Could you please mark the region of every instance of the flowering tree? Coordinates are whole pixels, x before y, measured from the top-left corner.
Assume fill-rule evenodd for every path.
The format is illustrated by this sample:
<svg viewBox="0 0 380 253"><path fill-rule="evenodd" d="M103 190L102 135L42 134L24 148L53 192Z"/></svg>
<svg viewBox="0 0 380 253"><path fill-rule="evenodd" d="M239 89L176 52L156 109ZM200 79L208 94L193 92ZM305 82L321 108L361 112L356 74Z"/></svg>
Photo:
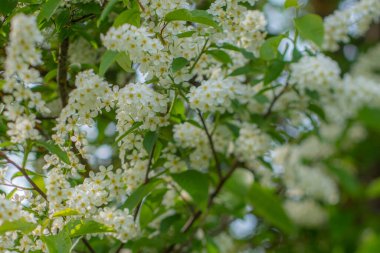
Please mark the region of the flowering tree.
<svg viewBox="0 0 380 253"><path fill-rule="evenodd" d="M0 81L0 252L48 252L52 253L93 252L378 252L380 245L379 203L375 200L380 196L379 164L380 132L380 45L375 45L379 38L367 32L380 18L380 0L335 1L327 15L318 11L316 2L298 1L217 0L213 1L160 0L0 0L0 53L2 77Z"/></svg>

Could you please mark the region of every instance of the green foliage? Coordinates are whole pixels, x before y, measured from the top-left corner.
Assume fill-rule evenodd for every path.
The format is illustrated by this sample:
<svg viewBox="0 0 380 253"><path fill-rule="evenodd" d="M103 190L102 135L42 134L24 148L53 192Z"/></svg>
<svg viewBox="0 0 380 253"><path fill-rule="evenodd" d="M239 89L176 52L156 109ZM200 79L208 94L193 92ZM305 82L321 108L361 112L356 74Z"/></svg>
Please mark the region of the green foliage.
<svg viewBox="0 0 380 253"><path fill-rule="evenodd" d="M290 220L282 207L281 202L275 194L269 190L262 187L258 184L253 184L249 192L249 199L253 206L253 211L261 217L266 220L270 223L287 233L290 234L294 232L294 225Z"/></svg>
<svg viewBox="0 0 380 253"><path fill-rule="evenodd" d="M294 20L295 26L301 37L302 38L314 42L317 46L321 46L324 40L324 26L322 18L320 16L313 14L307 14L303 16Z"/></svg>
<svg viewBox="0 0 380 253"><path fill-rule="evenodd" d="M128 198L126 202L125 202L123 206L124 208L128 208L129 210L133 210L143 198L147 196L150 192L160 184L162 183L162 180L158 179L154 180L155 179L151 180L147 183L142 185L135 190Z"/></svg>
<svg viewBox="0 0 380 253"><path fill-rule="evenodd" d="M46 236L42 236L42 241L46 244L49 251L49 252L53 253L69 253L71 252L72 242L70 238L69 233L67 229L64 229L55 235Z"/></svg>
<svg viewBox="0 0 380 253"><path fill-rule="evenodd" d="M260 57L265 60L269 61L270 60L276 59L278 54L278 49L279 45L283 38L283 36L282 35L278 36L272 37L265 41L260 50Z"/></svg>
<svg viewBox="0 0 380 253"><path fill-rule="evenodd" d="M1 4L0 5L0 13L4 15L6 15L12 12L17 5L18 1L19 0L2 0Z"/></svg>
<svg viewBox="0 0 380 253"><path fill-rule="evenodd" d="M43 4L41 8L41 10L38 16L39 23L40 22L44 20L45 20L49 21L54 14L57 10L59 6L62 2L62 0L47 0L46 3Z"/></svg>
<svg viewBox="0 0 380 253"><path fill-rule="evenodd" d="M50 142L40 141L35 141L35 144L44 148L53 154L57 155L60 160L67 164L71 164L70 163L69 157L68 157L66 152L65 152L58 146Z"/></svg>
<svg viewBox="0 0 380 253"><path fill-rule="evenodd" d="M212 16L205 11L203 10L193 10L183 9L179 9L168 13L165 17L164 19L166 22L179 21L185 21L197 23L206 25L211 26L215 28L220 30L221 29L218 24L214 21Z"/></svg>
<svg viewBox="0 0 380 253"><path fill-rule="evenodd" d="M106 72L111 66L115 61L118 55L118 52L114 51L106 51L103 55L101 59L101 61L99 69L99 75L103 76Z"/></svg>
<svg viewBox="0 0 380 253"><path fill-rule="evenodd" d="M95 221L91 220L72 220L68 222L63 231L67 230L67 236L71 237L72 238L80 236L83 236L88 234L97 233L114 232L114 229ZM65 233L65 238L66 236L66 231Z"/></svg>
<svg viewBox="0 0 380 253"><path fill-rule="evenodd" d="M208 178L205 174L195 170L188 170L181 173L171 175L174 181L192 197L193 202L197 204L200 208L205 209L207 205L208 195Z"/></svg>
<svg viewBox="0 0 380 253"><path fill-rule="evenodd" d="M36 228L38 224L30 222L23 218L20 218L22 219L11 221L3 221L3 222L0 226L0 235L1 235L7 232L14 231L20 231L24 233L28 233L32 231Z"/></svg>
<svg viewBox="0 0 380 253"><path fill-rule="evenodd" d="M185 66L189 64L189 61L183 57L179 57L174 59L173 60L171 67L171 68L173 72L174 73L180 70L185 67Z"/></svg>
<svg viewBox="0 0 380 253"><path fill-rule="evenodd" d="M298 0L286 0L284 4L284 6L285 8L298 7Z"/></svg>
<svg viewBox="0 0 380 253"><path fill-rule="evenodd" d="M117 27L127 23L128 24L135 25L133 26L139 27L141 23L140 20L140 10L135 8L134 8L123 11L114 21L114 26Z"/></svg>

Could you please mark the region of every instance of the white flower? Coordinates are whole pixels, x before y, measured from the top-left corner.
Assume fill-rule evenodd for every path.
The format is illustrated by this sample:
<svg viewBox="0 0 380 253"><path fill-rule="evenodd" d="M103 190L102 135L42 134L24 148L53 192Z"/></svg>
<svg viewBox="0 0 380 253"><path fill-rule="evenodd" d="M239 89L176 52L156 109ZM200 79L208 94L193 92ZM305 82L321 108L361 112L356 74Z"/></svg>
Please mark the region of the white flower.
<svg viewBox="0 0 380 253"><path fill-rule="evenodd" d="M338 85L340 81L340 69L337 63L331 59L323 55L320 54L316 56L304 56L299 62L291 64L291 78L290 83L296 83L299 88L303 91L306 89L315 90L319 92L321 96L328 94L333 87Z"/></svg>

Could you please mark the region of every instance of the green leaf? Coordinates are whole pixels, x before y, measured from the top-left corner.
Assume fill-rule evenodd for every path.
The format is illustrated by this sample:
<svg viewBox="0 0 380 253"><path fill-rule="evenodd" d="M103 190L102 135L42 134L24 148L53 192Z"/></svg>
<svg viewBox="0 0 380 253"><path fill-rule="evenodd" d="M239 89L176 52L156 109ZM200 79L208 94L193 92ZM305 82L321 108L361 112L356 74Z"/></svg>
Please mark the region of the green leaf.
<svg viewBox="0 0 380 253"><path fill-rule="evenodd" d="M43 147L49 151L49 152L54 154L57 155L60 160L67 164L70 164L70 161L68 156L66 152L65 152L58 146L54 144L49 142L39 141L35 141L35 144L39 146Z"/></svg>
<svg viewBox="0 0 380 253"><path fill-rule="evenodd" d="M284 6L286 9L289 8L294 7L298 7L298 0L286 0L284 4Z"/></svg>
<svg viewBox="0 0 380 253"><path fill-rule="evenodd" d="M123 68L124 71L129 72L133 72L132 65L132 61L130 59L129 55L123 52L119 52L116 57L116 61L121 68Z"/></svg>
<svg viewBox="0 0 380 253"><path fill-rule="evenodd" d="M68 222L68 224L64 228L68 230L70 238L71 237L76 237L94 233L98 233L115 232L113 228L92 220L73 220Z"/></svg>
<svg viewBox="0 0 380 253"><path fill-rule="evenodd" d="M174 181L192 197L193 201L199 205L203 209L207 207L208 193L208 184L209 184L207 175L201 172L194 170L188 170L181 173L171 175Z"/></svg>
<svg viewBox="0 0 380 253"><path fill-rule="evenodd" d="M149 155L151 153L158 137L158 136L157 132L152 132L150 131L145 134L143 142L143 146Z"/></svg>
<svg viewBox="0 0 380 253"><path fill-rule="evenodd" d="M321 46L324 40L324 26L322 18L320 16L313 14L308 14L302 17L301 17L294 20L295 26L299 33L302 38L304 39L313 41L317 46Z"/></svg>
<svg viewBox="0 0 380 253"><path fill-rule="evenodd" d="M378 179L373 180L369 185L366 190L366 196L372 199L377 198L380 196L380 178L376 178Z"/></svg>
<svg viewBox="0 0 380 253"><path fill-rule="evenodd" d="M9 141L5 141L5 142L0 143L0 148L8 147L9 146L15 145L15 144Z"/></svg>
<svg viewBox="0 0 380 253"><path fill-rule="evenodd" d="M186 32L180 33L176 35L178 38L185 38L190 37L197 31L188 31Z"/></svg>
<svg viewBox="0 0 380 253"><path fill-rule="evenodd" d="M180 70L186 66L189 62L186 58L182 57L180 57L173 59L173 61L171 67L173 73L174 73Z"/></svg>
<svg viewBox="0 0 380 253"><path fill-rule="evenodd" d="M25 171L28 175L42 177L42 178L46 177L45 175L37 173L31 170L25 169ZM15 178L19 177L23 177L24 175L24 174L20 172L16 172L16 173L12 175L11 180L13 180Z"/></svg>
<svg viewBox="0 0 380 253"><path fill-rule="evenodd" d="M380 237L379 235L374 233L371 229L367 229L369 230L365 232L367 233L363 233L362 237L360 244L358 248L355 252L358 253L375 253L379 251L380 245Z"/></svg>
<svg viewBox="0 0 380 253"><path fill-rule="evenodd" d="M279 36L272 37L265 41L261 47L260 50L260 57L263 59L268 61L277 58L278 53L278 49L279 45L283 38L281 35Z"/></svg>
<svg viewBox="0 0 380 253"><path fill-rule="evenodd" d="M376 108L364 108L360 110L358 114L358 119L366 126L371 129L375 131L380 132L380 109Z"/></svg>
<svg viewBox="0 0 380 253"><path fill-rule="evenodd" d="M118 53L119 52L113 51L106 51L101 58L101 60L99 70L99 74L100 76L104 76L104 75L108 69L115 61L117 57Z"/></svg>
<svg viewBox="0 0 380 253"><path fill-rule="evenodd" d="M282 74L285 67L285 63L281 61L275 60L270 64L265 73L264 82L264 84L268 84L275 80Z"/></svg>
<svg viewBox="0 0 380 253"><path fill-rule="evenodd" d="M19 0L1 0L0 9L0 13L4 15L5 16L12 12L17 5L18 1Z"/></svg>
<svg viewBox="0 0 380 253"><path fill-rule="evenodd" d="M41 10L38 16L38 22L40 22L44 20L44 19L49 20L51 20L50 19L56 11L60 5L62 1L63 0L47 0L47 2L46 3L42 5Z"/></svg>
<svg viewBox="0 0 380 253"><path fill-rule="evenodd" d="M140 27L141 23L140 10L138 9L132 8L134 9L129 9L124 11L116 18L114 22L114 26L117 27L127 23L133 25L137 27Z"/></svg>
<svg viewBox="0 0 380 253"><path fill-rule="evenodd" d="M123 205L122 207L124 208L128 208L130 211L134 209L142 199L146 196L157 186L162 182L164 181L160 179L152 179L154 180L150 180L147 184L144 184L139 187L129 196L127 200Z"/></svg>
<svg viewBox="0 0 380 253"><path fill-rule="evenodd" d="M50 253L69 253L71 252L72 242L70 238L69 233L67 229L64 229L55 235L45 236L41 236L42 241L45 243Z"/></svg>
<svg viewBox="0 0 380 253"><path fill-rule="evenodd" d="M62 210L54 213L52 216L53 217L72 216L75 215L79 215L80 213L76 210L69 208L66 209Z"/></svg>
<svg viewBox="0 0 380 253"><path fill-rule="evenodd" d="M213 20L213 16L208 13L204 10L194 10L182 9L178 9L171 12L170 12L165 16L164 21L168 22L175 21L185 21L203 24L206 25L211 26L219 30L221 30L221 29L217 23Z"/></svg>
<svg viewBox="0 0 380 253"><path fill-rule="evenodd" d="M116 139L116 143L120 142L122 139L131 133L142 125L143 125L143 122L135 122L130 129Z"/></svg>
<svg viewBox="0 0 380 253"><path fill-rule="evenodd" d="M252 71L252 67L250 65L246 65L241 67L240 67L232 71L229 75L229 76L233 76L244 75L250 73Z"/></svg>
<svg viewBox="0 0 380 253"><path fill-rule="evenodd" d="M182 120L185 120L186 118L186 108L184 103L180 98L176 98L171 109L171 115L172 115Z"/></svg>
<svg viewBox="0 0 380 253"><path fill-rule="evenodd" d="M28 233L32 231L36 228L38 224L36 224L26 221L26 219L22 218L21 219L13 221L6 221L8 220L3 221L3 222L0 227L0 235L7 233L5 232L14 231L20 231L24 233Z"/></svg>
<svg viewBox="0 0 380 253"><path fill-rule="evenodd" d="M249 192L248 197L254 209L253 210L257 215L263 218L263 219L287 233L290 234L294 232L294 226L284 210L281 203L280 199L269 190L262 187L256 183L252 185L252 186Z"/></svg>
<svg viewBox="0 0 380 253"><path fill-rule="evenodd" d="M112 10L115 4L119 2L119 0L111 0L106 6L101 14L101 15L97 23L98 28L102 22L107 18L109 14Z"/></svg>
<svg viewBox="0 0 380 253"><path fill-rule="evenodd" d="M224 64L227 64L232 63L232 60L230 56L225 51L221 50L208 50L207 52L206 50L206 54L210 55L215 59L220 62Z"/></svg>

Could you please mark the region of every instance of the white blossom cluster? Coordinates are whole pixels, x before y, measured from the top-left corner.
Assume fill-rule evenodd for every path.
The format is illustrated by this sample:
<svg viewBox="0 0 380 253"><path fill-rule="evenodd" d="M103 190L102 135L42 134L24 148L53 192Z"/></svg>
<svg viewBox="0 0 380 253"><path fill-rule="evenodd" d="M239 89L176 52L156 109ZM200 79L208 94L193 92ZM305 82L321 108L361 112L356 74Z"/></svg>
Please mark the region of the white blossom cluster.
<svg viewBox="0 0 380 253"><path fill-rule="evenodd" d="M112 233L112 236L116 234L116 238L123 242L125 242L131 238L135 237L137 235L138 229L133 219L133 216L129 214L129 210L127 209L122 210L113 208L106 208L102 209L96 217L95 215L95 220L99 221L99 222L107 225L114 229L117 233Z"/></svg>
<svg viewBox="0 0 380 253"><path fill-rule="evenodd" d="M380 82L380 71L379 73L380 68L377 61L380 57L380 46L378 45L371 48L364 54L360 55L356 62L353 66L351 72L351 73L354 77L358 77L361 76L375 81Z"/></svg>
<svg viewBox="0 0 380 253"><path fill-rule="evenodd" d="M322 97L330 93L330 90L340 82L340 69L337 63L331 59L321 54L315 56L304 56L299 62L291 64L291 78L290 83L297 83L297 87L301 88L301 91L305 91L306 89L318 91Z"/></svg>
<svg viewBox="0 0 380 253"><path fill-rule="evenodd" d="M342 10L337 10L331 15L325 18L324 24L325 30L325 35L323 49L327 51L335 51L339 49L339 43L345 43L349 42L349 35L357 36L361 36L368 30L370 26L373 21L378 21L380 16L380 2L376 0L361 0L351 5L351 6L346 9Z"/></svg>
<svg viewBox="0 0 380 253"><path fill-rule="evenodd" d="M216 21L220 24L223 29L223 33L216 34L216 40L220 43L226 42L237 45L257 54L259 48L263 42L266 35L265 30L266 24L266 20L262 12L255 10L249 10L239 3L246 1L232 0L225 1L223 0L217 0L211 4L208 12L214 16ZM248 1L251 5L255 5L255 1Z"/></svg>
<svg viewBox="0 0 380 253"><path fill-rule="evenodd" d="M231 112L233 110L232 105L233 100L237 100L241 103L245 102L244 96L248 93L248 87L245 85L243 85L230 78L225 79L219 78L215 80L211 79L203 82L201 86L197 87L191 87L190 92L188 95L191 107L201 110L203 112L219 112L223 113L227 111Z"/></svg>
<svg viewBox="0 0 380 253"><path fill-rule="evenodd" d="M154 17L162 18L163 17L168 13L173 10L178 9L189 9L190 7L189 2L188 2L184 0L166 0L162 1L150 0L142 0L143 1L140 1L141 5L145 7L144 8L143 17L147 19Z"/></svg>
<svg viewBox="0 0 380 253"><path fill-rule="evenodd" d="M103 43L107 49L127 53L133 63L140 63L140 71L149 75L145 78L162 77L164 74L164 79L165 79L172 61L172 56L164 51L164 47L159 39L154 38L153 34L148 31L145 27L138 28L132 25L126 24L116 28L111 28L102 38Z"/></svg>
<svg viewBox="0 0 380 253"><path fill-rule="evenodd" d="M323 224L327 221L327 214L325 210L313 200L288 200L284 203L284 207L291 219L297 224L302 226L311 228L319 226Z"/></svg>
<svg viewBox="0 0 380 253"><path fill-rule="evenodd" d="M40 74L34 67L42 63L40 52L36 48L38 44L42 42L43 37L37 27L35 16L27 16L23 14L19 14L12 19L9 45L6 49L7 57L5 63L5 82L2 88L6 95L3 100L5 104L5 110L4 115L12 122L8 123L9 129L7 133L12 138L12 142L17 143L21 143L28 139L36 139L40 138L38 131L35 129L37 122L35 115L30 113L29 110L34 110L38 112L48 112L40 93L31 92L30 85L39 84L41 80Z"/></svg>
<svg viewBox="0 0 380 253"><path fill-rule="evenodd" d="M270 149L271 145L271 139L256 126L255 125L246 123L241 126L239 136L234 144L235 148L235 153L239 160L243 161L247 163L252 167L253 164L255 164L256 158L262 156Z"/></svg>
<svg viewBox="0 0 380 253"><path fill-rule="evenodd" d="M208 165L212 155L205 131L202 129L190 123L186 122L187 123L178 124L174 126L174 139L180 146L188 148L194 148L195 150L190 155L190 160L192 164L192 167L197 168L204 168Z"/></svg>
<svg viewBox="0 0 380 253"><path fill-rule="evenodd" d="M4 194L0 194L0 210L3 210L0 214L0 225L4 223L6 221L14 221L23 218L27 219L34 220L34 218L32 214L22 211L22 208L20 203L7 199L5 195Z"/></svg>

